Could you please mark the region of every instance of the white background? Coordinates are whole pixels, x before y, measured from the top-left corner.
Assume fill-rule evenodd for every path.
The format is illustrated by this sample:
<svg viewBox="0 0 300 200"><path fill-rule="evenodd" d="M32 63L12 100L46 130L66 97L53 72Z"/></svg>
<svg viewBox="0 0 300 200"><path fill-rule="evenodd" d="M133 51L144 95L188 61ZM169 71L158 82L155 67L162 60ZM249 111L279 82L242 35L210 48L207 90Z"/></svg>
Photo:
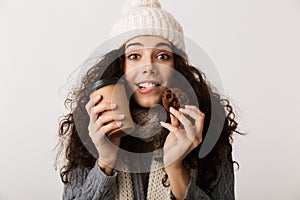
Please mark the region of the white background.
<svg viewBox="0 0 300 200"><path fill-rule="evenodd" d="M248 136L235 136L234 156L241 166L236 173L236 198L244 200L263 199L300 199L300 156L299 137L300 90L299 71L300 65L300 2L296 0L237 0L217 1L191 0L179 1L163 0L162 5L180 21L188 37L202 46L214 62L222 78L225 89L225 95L231 98L237 112L241 131L247 132ZM52 200L61 198L62 186L58 175L53 166L54 154L53 149L57 142L57 129L59 116L65 114L63 103L67 90L65 86L68 76L87 58L90 53L106 39L113 22L119 17L123 4L122 0L105 1L101 0L54 0L50 1L32 0L0 0L0 87L1 91L0 106L0 200L24 200Z"/></svg>

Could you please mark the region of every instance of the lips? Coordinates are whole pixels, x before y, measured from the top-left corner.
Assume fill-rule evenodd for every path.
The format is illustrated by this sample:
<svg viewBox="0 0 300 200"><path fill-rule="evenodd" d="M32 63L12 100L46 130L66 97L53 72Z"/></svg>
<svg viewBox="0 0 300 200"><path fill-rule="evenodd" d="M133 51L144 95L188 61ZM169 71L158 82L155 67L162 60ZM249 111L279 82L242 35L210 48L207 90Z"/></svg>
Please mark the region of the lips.
<svg viewBox="0 0 300 200"><path fill-rule="evenodd" d="M159 81L149 80L145 81L143 81L136 84L137 88L138 86L138 91L143 94L146 94L151 92L160 86L162 84Z"/></svg>

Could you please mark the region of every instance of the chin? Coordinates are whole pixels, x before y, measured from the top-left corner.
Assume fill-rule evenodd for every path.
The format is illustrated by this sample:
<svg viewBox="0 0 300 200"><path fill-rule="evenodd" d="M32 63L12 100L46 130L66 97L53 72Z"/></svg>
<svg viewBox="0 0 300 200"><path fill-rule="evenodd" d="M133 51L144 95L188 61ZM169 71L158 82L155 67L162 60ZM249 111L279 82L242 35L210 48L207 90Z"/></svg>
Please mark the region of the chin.
<svg viewBox="0 0 300 200"><path fill-rule="evenodd" d="M135 99L135 102L140 106L146 108L150 108L154 106L155 106L160 103L159 100L155 100L157 99L153 100L140 100L136 101Z"/></svg>

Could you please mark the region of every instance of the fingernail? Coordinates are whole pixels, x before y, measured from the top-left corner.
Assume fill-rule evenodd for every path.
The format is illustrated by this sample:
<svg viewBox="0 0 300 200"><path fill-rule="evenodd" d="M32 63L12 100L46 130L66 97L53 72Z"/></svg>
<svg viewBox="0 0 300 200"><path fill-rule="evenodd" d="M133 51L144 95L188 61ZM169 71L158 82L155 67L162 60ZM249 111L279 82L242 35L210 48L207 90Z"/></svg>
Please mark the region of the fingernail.
<svg viewBox="0 0 300 200"><path fill-rule="evenodd" d="M122 119L126 116L123 114L118 114L117 117L118 119Z"/></svg>
<svg viewBox="0 0 300 200"><path fill-rule="evenodd" d="M163 126L165 123L166 122L160 121L160 124Z"/></svg>
<svg viewBox="0 0 300 200"><path fill-rule="evenodd" d="M100 99L100 95L96 95L93 100L95 103Z"/></svg>
<svg viewBox="0 0 300 200"><path fill-rule="evenodd" d="M116 124L119 128L120 127L122 126L122 122L116 122Z"/></svg>
<svg viewBox="0 0 300 200"><path fill-rule="evenodd" d="M117 105L115 104L111 104L111 108L113 109L116 108Z"/></svg>

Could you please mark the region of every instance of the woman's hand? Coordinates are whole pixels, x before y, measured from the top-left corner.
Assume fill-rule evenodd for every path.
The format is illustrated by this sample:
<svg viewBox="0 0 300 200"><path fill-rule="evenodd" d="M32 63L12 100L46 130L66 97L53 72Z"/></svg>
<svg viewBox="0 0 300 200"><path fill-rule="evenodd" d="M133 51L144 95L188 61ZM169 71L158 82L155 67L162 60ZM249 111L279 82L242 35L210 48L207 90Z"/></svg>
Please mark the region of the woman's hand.
<svg viewBox="0 0 300 200"><path fill-rule="evenodd" d="M202 142L202 134L204 123L204 114L195 106L186 105L184 109L179 109L179 111L173 108L170 108L171 118L171 124L167 123L161 122L162 126L169 130L170 132L166 139L164 146L164 164L166 168L181 168L183 159L195 148ZM188 115L195 120L194 124L184 115ZM179 127L179 121L183 124L184 129Z"/></svg>
<svg viewBox="0 0 300 200"><path fill-rule="evenodd" d="M102 96L98 95L97 97L91 98L89 102L87 103L85 107L90 118L90 120L88 128L89 134L98 152L99 156L98 161L98 165L104 170L107 175L111 174L114 165L116 160L121 138L110 138L106 137L106 134L122 126L122 122L120 120L124 119L124 115L117 115L117 116L110 114L105 115L101 116L103 112L112 110L116 108L117 105L104 102L101 102Z"/></svg>

